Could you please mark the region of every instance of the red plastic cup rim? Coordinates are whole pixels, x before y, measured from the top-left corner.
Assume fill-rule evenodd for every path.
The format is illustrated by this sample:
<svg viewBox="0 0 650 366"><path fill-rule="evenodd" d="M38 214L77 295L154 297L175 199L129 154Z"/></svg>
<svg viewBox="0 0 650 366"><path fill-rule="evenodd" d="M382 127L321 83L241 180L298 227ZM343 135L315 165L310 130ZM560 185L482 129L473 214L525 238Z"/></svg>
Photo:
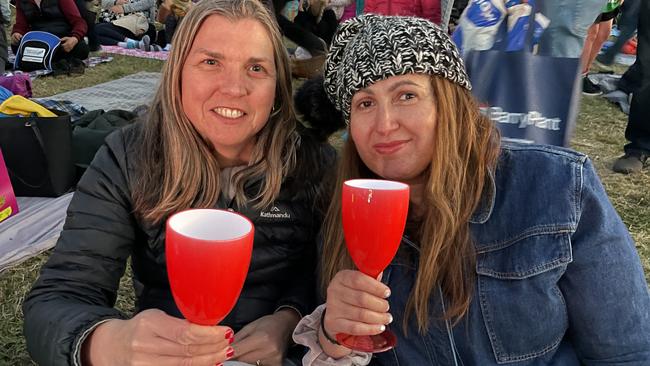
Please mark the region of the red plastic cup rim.
<svg viewBox="0 0 650 366"><path fill-rule="evenodd" d="M388 180L374 179L352 179L344 182L345 185L350 187L357 188L365 189L384 190L407 190L410 188L407 184L400 182Z"/></svg>
<svg viewBox="0 0 650 366"><path fill-rule="evenodd" d="M246 217L238 213L231 211L219 209L189 209L173 214L167 221L167 225L169 229L182 236L196 240L200 240L208 242L226 242L235 241L244 238L253 230L254 226L252 222ZM231 231L232 235L223 235Z"/></svg>

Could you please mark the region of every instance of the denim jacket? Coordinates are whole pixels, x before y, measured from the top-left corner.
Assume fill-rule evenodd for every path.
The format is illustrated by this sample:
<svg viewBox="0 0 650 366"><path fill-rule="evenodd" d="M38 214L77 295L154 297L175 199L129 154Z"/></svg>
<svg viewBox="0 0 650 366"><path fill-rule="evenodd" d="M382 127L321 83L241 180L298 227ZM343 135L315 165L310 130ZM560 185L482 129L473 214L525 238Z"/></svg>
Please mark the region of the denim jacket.
<svg viewBox="0 0 650 366"><path fill-rule="evenodd" d="M620 365L633 366L650 365L650 295L635 246L625 227L609 201L589 160L582 154L556 147L512 144L503 146L497 169L470 224L477 253L475 290L468 314L453 326L451 322L439 320L446 306L439 288L431 298L432 320L427 332L420 334L412 316L407 337L403 332L402 325L405 304L414 282L417 260L404 261L396 258L384 273L383 279L391 288L390 307L394 320L389 328L397 334L397 346L392 350L374 355L373 365L477 365L481 366L500 365L532 366L543 365ZM417 244L406 238L402 244L411 247L417 257Z"/></svg>

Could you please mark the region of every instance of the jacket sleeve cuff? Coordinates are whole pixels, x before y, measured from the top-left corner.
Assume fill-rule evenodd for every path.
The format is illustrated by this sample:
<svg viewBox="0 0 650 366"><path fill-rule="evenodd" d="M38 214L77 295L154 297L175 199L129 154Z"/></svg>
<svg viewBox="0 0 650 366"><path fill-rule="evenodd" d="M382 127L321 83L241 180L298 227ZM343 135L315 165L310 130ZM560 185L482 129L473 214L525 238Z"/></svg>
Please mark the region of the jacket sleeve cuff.
<svg viewBox="0 0 650 366"><path fill-rule="evenodd" d="M308 366L364 366L369 364L372 357L371 353L358 352L353 350L350 354L339 359L335 359L327 355L323 350L318 339L318 330L320 326L320 321L322 313L325 308L324 304L318 307L309 315L302 318L294 330L293 337L294 342L303 345L308 348L308 352L303 357L302 364Z"/></svg>
<svg viewBox="0 0 650 366"><path fill-rule="evenodd" d="M97 320L96 322L91 324L77 336L73 344L72 357L72 366L82 366L81 357L81 349L83 344L90 334L100 325L111 320L122 319L118 317L111 317Z"/></svg>

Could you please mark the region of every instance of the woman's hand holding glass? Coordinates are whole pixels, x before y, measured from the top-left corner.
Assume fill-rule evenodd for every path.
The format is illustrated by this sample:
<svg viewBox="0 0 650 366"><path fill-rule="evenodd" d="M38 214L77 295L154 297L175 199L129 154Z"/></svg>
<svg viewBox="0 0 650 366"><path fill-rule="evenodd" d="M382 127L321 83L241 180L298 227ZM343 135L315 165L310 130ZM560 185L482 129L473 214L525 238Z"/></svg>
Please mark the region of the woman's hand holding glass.
<svg viewBox="0 0 650 366"><path fill-rule="evenodd" d="M291 337L292 332L300 319L298 313L291 309L283 309L275 313L262 317L250 323L237 332L235 336L236 341L232 346L235 350L236 360L255 365L259 359L264 366L282 366Z"/></svg>
<svg viewBox="0 0 650 366"><path fill-rule="evenodd" d="M157 309L150 309L142 312L128 320L111 320L98 326L84 343L82 351L83 364L90 364L94 366L111 365L177 365L181 364L202 365L213 365L221 363L232 357L230 345L234 335L232 330L225 326L204 326L191 323L185 320L172 317Z"/></svg>
<svg viewBox="0 0 650 366"><path fill-rule="evenodd" d="M327 289L326 314L324 318L323 327L331 338L336 334L341 333L357 336L377 335L386 330L386 325L392 322L392 316L389 312L389 304L387 299L390 294L390 288L379 281L359 271L351 270L344 270L337 273L330 283ZM321 344L328 349L328 354L334 357L341 357L351 351L338 347L338 351L330 342L321 340Z"/></svg>

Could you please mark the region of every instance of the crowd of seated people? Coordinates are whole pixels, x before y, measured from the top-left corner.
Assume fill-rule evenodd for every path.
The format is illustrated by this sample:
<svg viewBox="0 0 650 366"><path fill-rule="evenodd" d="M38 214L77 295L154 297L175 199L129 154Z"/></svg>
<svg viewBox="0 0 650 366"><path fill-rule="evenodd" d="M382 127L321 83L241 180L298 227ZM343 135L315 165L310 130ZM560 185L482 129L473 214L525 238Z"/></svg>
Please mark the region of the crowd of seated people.
<svg viewBox="0 0 650 366"><path fill-rule="evenodd" d="M28 31L45 31L53 34L61 39L61 45L53 60L84 60L89 56L89 52L101 50L101 45L140 49L146 51L168 51L176 28L194 1L190 0L16 0L16 19L9 40L12 50L16 52L22 38ZM292 58L300 60L325 55L339 22L357 13L355 0L266 0L266 5L271 8L282 33L298 46L292 50ZM364 11L385 14L413 15L429 18L435 22L440 22L440 4L438 0L431 0L429 4L415 4L397 3L387 8L381 1L365 1ZM8 2L6 9L2 9L5 25L11 22ZM0 63L6 62L7 56L0 51ZM0 43L7 38L0 36Z"/></svg>

